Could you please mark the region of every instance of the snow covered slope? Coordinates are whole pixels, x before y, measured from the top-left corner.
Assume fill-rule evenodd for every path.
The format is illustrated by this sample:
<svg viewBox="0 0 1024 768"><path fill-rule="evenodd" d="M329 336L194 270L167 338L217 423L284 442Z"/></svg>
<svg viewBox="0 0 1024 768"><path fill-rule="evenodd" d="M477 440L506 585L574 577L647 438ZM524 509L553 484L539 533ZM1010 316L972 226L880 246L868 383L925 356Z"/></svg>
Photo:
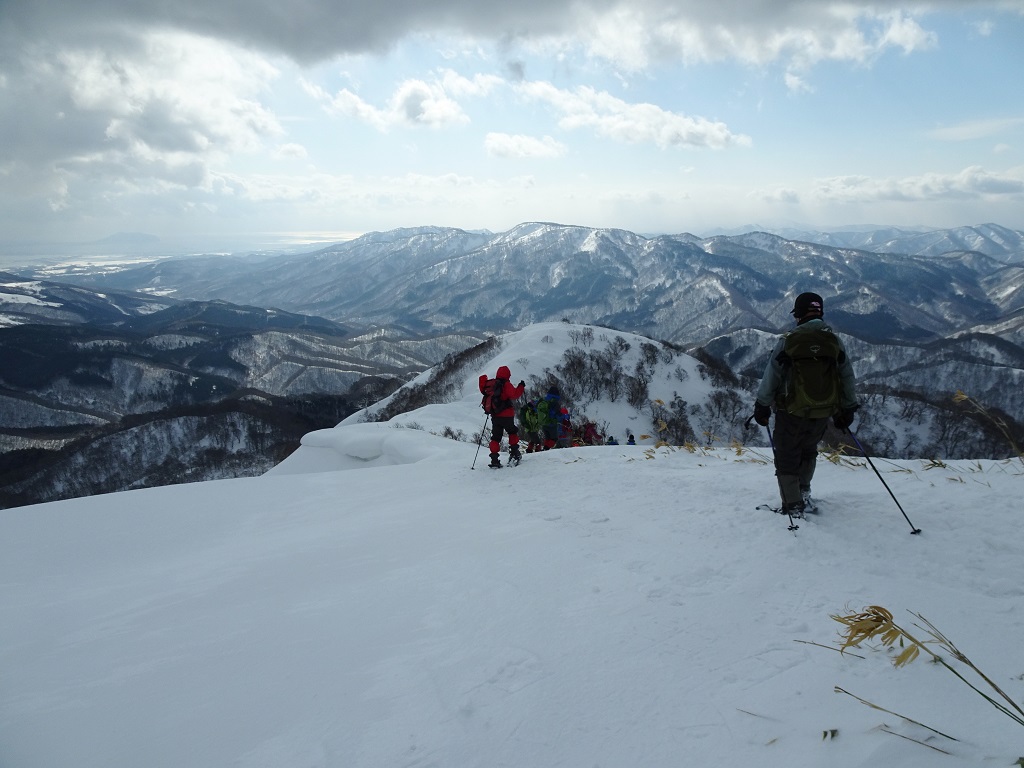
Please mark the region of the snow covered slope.
<svg viewBox="0 0 1024 768"><path fill-rule="evenodd" d="M447 430L472 438L485 426L478 383L480 374L494 375L501 364L510 367L513 383L523 380L527 385L525 399L543 396L554 379L575 421L591 420L605 433L625 442L626 434L634 434L642 444L653 445L658 438L653 403L669 408L674 403L685 413L694 437L712 431L721 442L744 437L742 422L752 409L752 395L735 392L725 397L726 386L715 381L713 373L691 356L642 336L598 327L559 322L541 323L496 338L496 348L457 363L438 381L440 365L421 374L388 398L345 419L345 426L376 419L387 413L390 403L411 388L421 387L433 404L394 416L389 423L442 435ZM629 404L626 390L630 379L643 375L647 394L635 405ZM596 360L605 371L605 377L620 387L615 398L597 381L602 375L594 366ZM321 439L325 432L305 436L300 453ZM720 413L723 398L728 400L732 411ZM573 376L564 369L567 364L583 375ZM328 441L337 437L327 430ZM583 378L585 388L575 382Z"/></svg>

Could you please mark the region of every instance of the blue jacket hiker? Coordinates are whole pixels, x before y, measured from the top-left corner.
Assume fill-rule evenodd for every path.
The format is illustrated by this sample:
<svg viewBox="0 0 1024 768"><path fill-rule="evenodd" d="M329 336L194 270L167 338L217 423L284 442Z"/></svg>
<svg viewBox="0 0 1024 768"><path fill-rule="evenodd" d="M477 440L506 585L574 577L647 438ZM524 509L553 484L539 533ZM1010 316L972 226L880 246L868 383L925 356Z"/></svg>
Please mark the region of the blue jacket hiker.
<svg viewBox="0 0 1024 768"><path fill-rule="evenodd" d="M542 417L544 444L544 451L553 448L571 447L571 432L569 426L569 418L567 409L563 407L559 391L557 387L552 386L544 398L538 404L538 412Z"/></svg>

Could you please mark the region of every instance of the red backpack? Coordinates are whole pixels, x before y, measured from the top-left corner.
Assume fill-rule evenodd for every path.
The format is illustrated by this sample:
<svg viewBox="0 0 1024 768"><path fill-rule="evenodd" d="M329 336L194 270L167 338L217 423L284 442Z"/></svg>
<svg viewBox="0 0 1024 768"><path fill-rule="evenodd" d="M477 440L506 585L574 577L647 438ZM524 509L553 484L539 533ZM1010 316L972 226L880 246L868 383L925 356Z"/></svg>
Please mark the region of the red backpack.
<svg viewBox="0 0 1024 768"><path fill-rule="evenodd" d="M483 393L481 402L481 406L485 413L491 415L496 415L506 410L512 406L512 401L504 398L502 394L508 381L504 379L490 378L480 387Z"/></svg>

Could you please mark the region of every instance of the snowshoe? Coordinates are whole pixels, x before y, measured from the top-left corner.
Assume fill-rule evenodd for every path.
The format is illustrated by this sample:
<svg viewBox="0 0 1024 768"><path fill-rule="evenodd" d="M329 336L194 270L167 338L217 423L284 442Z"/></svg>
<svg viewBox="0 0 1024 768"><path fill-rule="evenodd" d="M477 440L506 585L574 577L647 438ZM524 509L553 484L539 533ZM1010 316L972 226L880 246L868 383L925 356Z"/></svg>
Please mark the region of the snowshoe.
<svg viewBox="0 0 1024 768"><path fill-rule="evenodd" d="M803 507L803 514L819 514L820 510L816 502L812 498L809 491L803 491L801 492Z"/></svg>

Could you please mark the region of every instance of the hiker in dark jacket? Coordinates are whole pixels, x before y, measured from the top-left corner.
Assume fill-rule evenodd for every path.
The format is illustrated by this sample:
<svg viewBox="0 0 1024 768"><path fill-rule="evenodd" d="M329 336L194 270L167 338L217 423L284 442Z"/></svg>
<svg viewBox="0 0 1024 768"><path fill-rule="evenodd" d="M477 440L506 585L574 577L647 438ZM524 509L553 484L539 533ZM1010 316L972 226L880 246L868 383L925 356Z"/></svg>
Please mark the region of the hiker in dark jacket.
<svg viewBox="0 0 1024 768"><path fill-rule="evenodd" d="M501 442L504 433L508 433L509 459L517 463L521 458L518 430L515 421L515 403L525 392L525 382L521 381L515 387L510 383L511 372L507 366L500 366L497 371L495 378L500 389L499 395L501 399L507 402L507 407L491 415L492 434L489 446L491 462L490 467L498 468L502 466L499 457ZM480 376L479 384L480 392L484 393L488 378L485 374Z"/></svg>
<svg viewBox="0 0 1024 768"><path fill-rule="evenodd" d="M785 403L792 388L791 365L784 353L788 338L792 335L831 329L823 322L823 299L817 294L808 292L798 295L792 312L797 322L797 327L779 339L767 363L757 394L753 418L759 425L768 427L774 405L775 411L775 427L773 435L774 459L783 512L799 517L806 511L817 511L810 493L819 443L823 436L830 416L837 429L845 430L852 424L858 405L854 391L855 379L852 365L841 340L835 336L839 352L836 362L838 377L838 402L824 415L817 411L802 414L789 412Z"/></svg>
<svg viewBox="0 0 1024 768"><path fill-rule="evenodd" d="M549 450L556 447L559 436L559 428L562 418L562 410L560 394L557 387L552 386L543 399L538 402L537 412L541 417L541 421L544 440L544 450Z"/></svg>

